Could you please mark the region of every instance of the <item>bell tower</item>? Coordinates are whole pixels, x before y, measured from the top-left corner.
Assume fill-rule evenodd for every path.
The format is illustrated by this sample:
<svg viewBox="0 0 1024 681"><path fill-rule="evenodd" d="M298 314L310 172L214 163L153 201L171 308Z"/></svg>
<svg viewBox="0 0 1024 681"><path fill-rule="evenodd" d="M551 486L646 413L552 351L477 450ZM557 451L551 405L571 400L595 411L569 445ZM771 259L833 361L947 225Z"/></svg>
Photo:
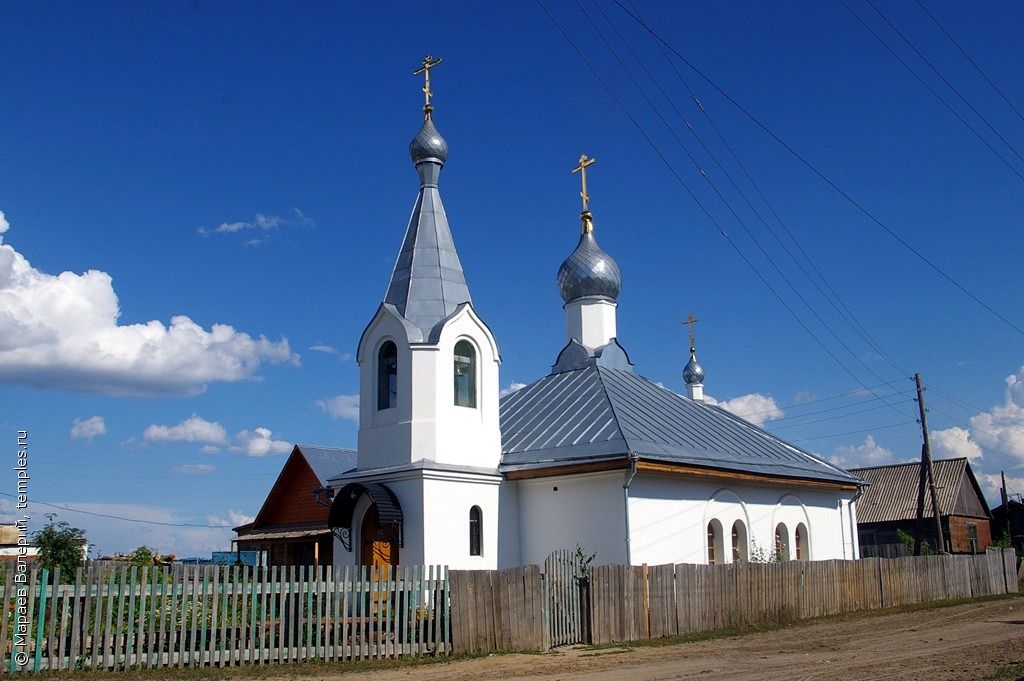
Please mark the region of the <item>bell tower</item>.
<svg viewBox="0 0 1024 681"><path fill-rule="evenodd" d="M414 463L423 460L444 464L496 469L500 458L500 434L498 422L499 352L492 333L476 313L439 190L439 179L450 150L434 124L430 72L442 62L428 55L414 74L424 76L423 124L408 148L419 180L419 190L383 302L361 336L357 357L360 370L360 418L358 468L364 470Z"/></svg>

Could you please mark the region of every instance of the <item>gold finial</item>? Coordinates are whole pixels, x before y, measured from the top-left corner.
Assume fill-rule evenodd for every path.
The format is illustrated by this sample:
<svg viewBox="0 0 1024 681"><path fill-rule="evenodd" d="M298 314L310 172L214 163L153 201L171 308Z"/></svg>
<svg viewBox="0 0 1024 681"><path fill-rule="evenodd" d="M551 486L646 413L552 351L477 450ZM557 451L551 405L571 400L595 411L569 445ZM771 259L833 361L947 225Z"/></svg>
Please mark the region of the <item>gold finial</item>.
<svg viewBox="0 0 1024 681"><path fill-rule="evenodd" d="M430 102L433 92L430 86L430 69L442 63L442 58L435 58L430 55L426 55L423 60L422 66L414 71L413 75L424 74L424 85L422 89L425 96L425 104L423 109L425 118L429 118L433 108Z"/></svg>
<svg viewBox="0 0 1024 681"><path fill-rule="evenodd" d="M700 320L690 313L684 321L683 319L683 323L689 326L689 336L690 350L691 354L695 352L695 346L694 325Z"/></svg>
<svg viewBox="0 0 1024 681"><path fill-rule="evenodd" d="M574 167L571 172L574 173L580 172L581 176L582 190L580 194L582 201L582 207L581 218L583 225L583 233L586 234L592 233L593 229L592 222L592 216L589 210L589 195L587 191L586 168L595 163L597 159L589 158L584 154L580 156L578 166Z"/></svg>

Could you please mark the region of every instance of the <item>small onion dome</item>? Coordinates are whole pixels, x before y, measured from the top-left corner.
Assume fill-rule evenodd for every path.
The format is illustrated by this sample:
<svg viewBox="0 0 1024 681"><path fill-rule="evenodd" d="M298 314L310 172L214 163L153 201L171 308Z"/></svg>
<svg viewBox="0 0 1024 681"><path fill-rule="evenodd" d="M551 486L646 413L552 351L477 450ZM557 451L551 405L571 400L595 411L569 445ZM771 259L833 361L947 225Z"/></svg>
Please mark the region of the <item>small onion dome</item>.
<svg viewBox="0 0 1024 681"><path fill-rule="evenodd" d="M683 373L684 380L687 385L702 384L704 380L704 371L702 367L698 362L696 358L695 351L691 350L690 357L684 368Z"/></svg>
<svg viewBox="0 0 1024 681"><path fill-rule="evenodd" d="M443 164L448 158L448 145L434 125L430 117L426 117L420 130L410 144L410 155L414 164L430 160L434 160Z"/></svg>
<svg viewBox="0 0 1024 681"><path fill-rule="evenodd" d="M592 232L583 233L573 253L563 262L558 271L557 282L561 296L566 303L583 297L598 296L616 300L621 288L621 275L619 267L615 260L599 247Z"/></svg>

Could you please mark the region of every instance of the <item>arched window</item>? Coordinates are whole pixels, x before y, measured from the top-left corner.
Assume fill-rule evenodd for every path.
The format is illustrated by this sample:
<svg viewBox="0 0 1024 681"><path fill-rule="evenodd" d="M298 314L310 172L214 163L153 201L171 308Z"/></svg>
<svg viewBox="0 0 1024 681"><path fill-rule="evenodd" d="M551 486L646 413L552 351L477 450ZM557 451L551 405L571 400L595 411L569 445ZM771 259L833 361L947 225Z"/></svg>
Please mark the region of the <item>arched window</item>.
<svg viewBox="0 0 1024 681"><path fill-rule="evenodd" d="M799 523L796 529L796 560L806 561L809 560L809 553L808 534L807 529L804 523Z"/></svg>
<svg viewBox="0 0 1024 681"><path fill-rule="evenodd" d="M747 533L744 523L740 520L736 520L732 527L731 539L732 545L732 558L733 562L740 562L748 560L748 550Z"/></svg>
<svg viewBox="0 0 1024 681"><path fill-rule="evenodd" d="M398 388L397 384L398 376L397 348L394 342L387 341L381 347L378 354L377 392L377 406L378 410L388 409L397 405L397 398Z"/></svg>
<svg viewBox="0 0 1024 681"><path fill-rule="evenodd" d="M775 535L775 549L774 553L776 561L785 561L790 559L790 553L788 529L785 524L780 523L776 526Z"/></svg>
<svg viewBox="0 0 1024 681"><path fill-rule="evenodd" d="M476 385L476 352L470 341L463 340L456 343L454 351L454 405L475 408L477 404Z"/></svg>
<svg viewBox="0 0 1024 681"><path fill-rule="evenodd" d="M708 555L708 564L713 565L719 565L724 563L723 529L721 523L716 518L709 522L707 529Z"/></svg>
<svg viewBox="0 0 1024 681"><path fill-rule="evenodd" d="M478 556L482 555L482 513L479 506L474 506L470 508L469 517L469 552L471 556Z"/></svg>

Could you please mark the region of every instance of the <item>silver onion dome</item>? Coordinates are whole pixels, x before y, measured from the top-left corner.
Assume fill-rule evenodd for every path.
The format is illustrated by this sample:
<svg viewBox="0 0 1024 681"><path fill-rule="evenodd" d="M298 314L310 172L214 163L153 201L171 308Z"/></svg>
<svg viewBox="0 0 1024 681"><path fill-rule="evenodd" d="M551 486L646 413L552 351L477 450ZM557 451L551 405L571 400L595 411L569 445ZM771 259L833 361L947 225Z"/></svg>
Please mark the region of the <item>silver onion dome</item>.
<svg viewBox="0 0 1024 681"><path fill-rule="evenodd" d="M598 245L592 231L583 232L573 253L563 262L558 271L557 282L561 297L566 302L589 296L599 296L616 300L621 288L621 275L619 267L615 260Z"/></svg>
<svg viewBox="0 0 1024 681"><path fill-rule="evenodd" d="M695 351L691 349L690 358L684 368L683 373L684 380L687 385L702 384L704 380L704 370L697 360Z"/></svg>
<svg viewBox="0 0 1024 681"><path fill-rule="evenodd" d="M430 160L434 160L442 164L446 162L448 155L448 145L434 125L429 115L425 119L421 128L410 144L410 155L414 164Z"/></svg>

